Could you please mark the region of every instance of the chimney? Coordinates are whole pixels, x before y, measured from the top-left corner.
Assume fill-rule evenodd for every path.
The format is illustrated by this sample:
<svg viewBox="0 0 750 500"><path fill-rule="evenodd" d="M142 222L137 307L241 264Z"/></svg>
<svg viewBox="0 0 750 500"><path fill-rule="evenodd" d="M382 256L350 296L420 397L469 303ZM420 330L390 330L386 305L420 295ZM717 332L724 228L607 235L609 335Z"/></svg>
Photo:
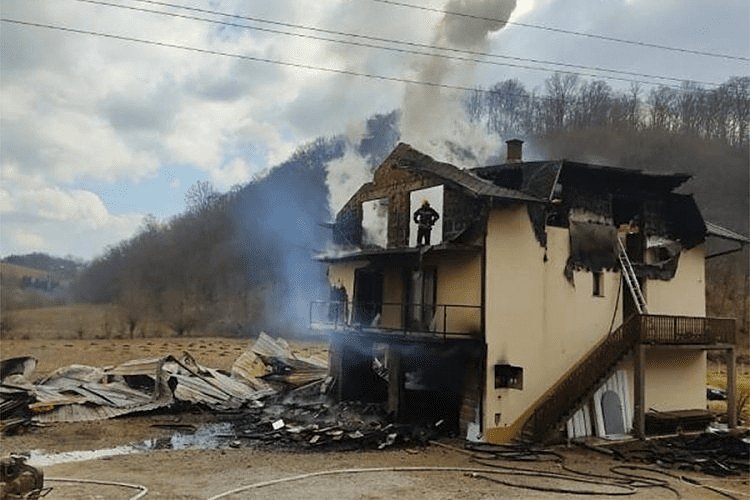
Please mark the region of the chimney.
<svg viewBox="0 0 750 500"><path fill-rule="evenodd" d="M522 146L524 141L519 139L512 139L506 141L507 147L507 163L518 163L522 162Z"/></svg>

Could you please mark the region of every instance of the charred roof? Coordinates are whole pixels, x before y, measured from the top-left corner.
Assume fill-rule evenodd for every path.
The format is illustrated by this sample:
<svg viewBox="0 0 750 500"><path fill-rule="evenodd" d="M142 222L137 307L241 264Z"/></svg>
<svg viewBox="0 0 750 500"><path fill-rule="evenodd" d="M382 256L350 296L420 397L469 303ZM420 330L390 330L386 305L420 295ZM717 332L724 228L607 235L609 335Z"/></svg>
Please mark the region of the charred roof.
<svg viewBox="0 0 750 500"><path fill-rule="evenodd" d="M512 163L476 168L471 170L474 174L495 184L510 189L518 190L536 197L551 199L556 183L568 183L583 187L589 187L593 190L615 194L656 193L664 194L669 193L690 179L691 175L683 173L648 173L641 170L589 164L565 160Z"/></svg>

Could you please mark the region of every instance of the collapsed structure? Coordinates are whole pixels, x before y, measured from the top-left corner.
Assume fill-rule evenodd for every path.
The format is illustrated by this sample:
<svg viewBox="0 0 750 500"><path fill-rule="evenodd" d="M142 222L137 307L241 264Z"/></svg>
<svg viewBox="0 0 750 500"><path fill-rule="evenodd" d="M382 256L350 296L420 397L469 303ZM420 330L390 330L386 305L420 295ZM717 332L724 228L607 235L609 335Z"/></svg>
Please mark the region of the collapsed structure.
<svg viewBox="0 0 750 500"><path fill-rule="evenodd" d="M327 264L331 298L311 304L311 325L331 333L331 365L340 399L382 400L397 420L447 416L468 439L502 443L523 436L539 441L563 437L606 436L646 432L646 410L681 412L684 417L706 413L706 350L716 349L727 352L729 425L736 423L734 319L706 318L704 271L706 237L715 236L745 245L749 239L704 221L692 197L674 191L691 177L685 174L660 174L567 161L521 161L521 140L508 141L508 163L468 170L440 162L401 143L375 171L373 181L362 186L339 212L331 226L336 249L316 257ZM417 240L417 212L426 200L439 216L426 242Z"/></svg>

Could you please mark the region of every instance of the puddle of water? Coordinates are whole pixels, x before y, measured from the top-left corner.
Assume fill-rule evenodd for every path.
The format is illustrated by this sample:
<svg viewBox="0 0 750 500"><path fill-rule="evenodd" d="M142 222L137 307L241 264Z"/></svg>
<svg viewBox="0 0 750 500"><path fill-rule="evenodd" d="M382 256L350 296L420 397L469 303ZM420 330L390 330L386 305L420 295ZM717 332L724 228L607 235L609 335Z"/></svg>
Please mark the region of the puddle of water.
<svg viewBox="0 0 750 500"><path fill-rule="evenodd" d="M232 424L225 422L202 427L192 433L178 433L166 438L160 438L145 440L141 446L145 448L144 451L158 450L163 449L173 449L177 450L188 449L215 449L227 447L228 436L233 434Z"/></svg>
<svg viewBox="0 0 750 500"><path fill-rule="evenodd" d="M191 449L217 449L229 447L228 442L232 440L228 436L233 434L232 424L228 423L221 423L204 426L192 433L177 433L169 437L163 438L150 439L140 443L96 450L77 451L56 453L48 453L43 450L31 450L27 463L32 466L39 467L44 467L58 464L76 462L140 453L157 450L172 449L178 450Z"/></svg>

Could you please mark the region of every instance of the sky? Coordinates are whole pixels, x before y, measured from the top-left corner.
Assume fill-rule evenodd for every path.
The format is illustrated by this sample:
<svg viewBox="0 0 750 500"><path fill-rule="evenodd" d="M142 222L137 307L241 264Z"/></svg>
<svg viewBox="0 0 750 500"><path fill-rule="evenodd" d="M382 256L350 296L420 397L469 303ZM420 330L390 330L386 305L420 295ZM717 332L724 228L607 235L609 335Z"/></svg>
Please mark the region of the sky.
<svg viewBox="0 0 750 500"><path fill-rule="evenodd" d="M362 133L364 120L373 114L402 109L402 140L445 161L437 139L448 135L490 151L497 141L454 121L462 88L485 87L516 77L528 88L543 92L544 82L555 70L576 71L586 78L606 79L614 89L628 89L631 79L643 82L643 98L655 84L693 80L707 87L750 73L750 2L730 0L712 3L694 0L445 0L287 0L283 1L197 0L2 0L0 32L0 256L38 252L91 259L135 233L148 213L164 221L185 210L185 192L198 181L210 181L219 192L252 181L289 157L300 146L321 136ZM451 59L414 53L436 52L433 46L451 48ZM419 85L415 80L444 86Z"/></svg>

